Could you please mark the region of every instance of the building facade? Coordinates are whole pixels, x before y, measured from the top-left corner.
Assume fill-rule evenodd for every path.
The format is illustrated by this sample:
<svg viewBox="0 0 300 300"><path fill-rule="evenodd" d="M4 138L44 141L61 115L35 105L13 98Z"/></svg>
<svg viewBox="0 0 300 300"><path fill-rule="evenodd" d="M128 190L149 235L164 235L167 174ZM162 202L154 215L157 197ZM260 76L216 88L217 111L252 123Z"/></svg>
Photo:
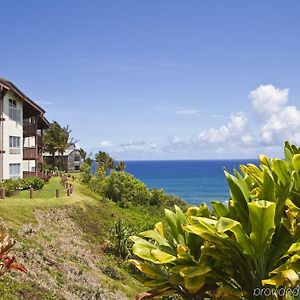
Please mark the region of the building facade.
<svg viewBox="0 0 300 300"><path fill-rule="evenodd" d="M53 157L53 155L49 153L44 153L44 159L45 163L49 165L53 168L56 166L62 166L63 170L66 172L79 172L80 170L80 166L83 162L83 160L81 157L79 149L77 149L73 146L70 147L70 148L65 151L62 155L57 152L55 153L55 157Z"/></svg>
<svg viewBox="0 0 300 300"><path fill-rule="evenodd" d="M49 128L49 123L44 116L45 111L22 92L11 82L0 78L0 182L4 179L11 179L41 175L43 161L42 148L42 138L43 130Z"/></svg>

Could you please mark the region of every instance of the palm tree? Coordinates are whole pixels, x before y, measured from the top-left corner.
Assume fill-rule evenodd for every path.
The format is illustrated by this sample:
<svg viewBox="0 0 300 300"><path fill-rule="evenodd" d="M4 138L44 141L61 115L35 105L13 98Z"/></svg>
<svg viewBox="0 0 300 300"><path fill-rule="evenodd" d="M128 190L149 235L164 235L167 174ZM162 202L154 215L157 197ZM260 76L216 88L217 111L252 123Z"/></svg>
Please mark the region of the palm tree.
<svg viewBox="0 0 300 300"><path fill-rule="evenodd" d="M98 167L103 168L107 177L108 174L108 171L112 169L114 169L115 163L113 159L108 153L101 151L100 151L95 155L95 159L98 164Z"/></svg>
<svg viewBox="0 0 300 300"><path fill-rule="evenodd" d="M65 127L61 127L61 126L58 122L54 121L53 122L50 126L46 131L44 135L44 143L45 149L51 153L53 157L53 161L54 167L56 164L56 152L58 152L61 156L61 167L63 170L63 153L64 153L66 149L73 145L77 142L74 138L70 137L70 135L71 131L68 125Z"/></svg>
<svg viewBox="0 0 300 300"><path fill-rule="evenodd" d="M125 171L126 166L124 162L125 161L119 161L115 168L115 170L120 172Z"/></svg>
<svg viewBox="0 0 300 300"><path fill-rule="evenodd" d="M80 156L84 162L86 161L87 157L87 152L82 148L80 148L79 151Z"/></svg>

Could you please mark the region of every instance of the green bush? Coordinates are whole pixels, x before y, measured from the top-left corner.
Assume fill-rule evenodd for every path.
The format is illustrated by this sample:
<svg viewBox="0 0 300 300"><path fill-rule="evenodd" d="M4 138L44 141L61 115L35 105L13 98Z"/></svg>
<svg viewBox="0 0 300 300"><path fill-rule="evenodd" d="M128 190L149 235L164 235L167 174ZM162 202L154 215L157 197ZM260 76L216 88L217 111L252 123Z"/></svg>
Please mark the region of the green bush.
<svg viewBox="0 0 300 300"><path fill-rule="evenodd" d="M4 180L2 184L0 186L5 188L5 192L6 196L11 196L15 191L20 190L25 190L31 188L38 190L42 189L45 183L45 182L42 178L36 177L27 177L29 178L12 179L8 179Z"/></svg>
<svg viewBox="0 0 300 300"><path fill-rule="evenodd" d="M260 155L260 167L250 164L240 166L241 172L236 171L230 175L225 169L225 173L230 193L230 198L227 205L217 201L212 201L210 210L205 204L198 207L190 207L185 214L176 206L175 211L165 210L165 226L158 222L153 230L142 232L139 237L135 236L131 238L134 243L132 251L140 260L133 260L134 265L144 274L140 278L144 285L152 288L148 295L162 298L164 294L179 294L185 299L225 299L230 300L249 299L296 299L293 294L300 281L300 149L295 146L285 143L285 159L270 159L264 155ZM267 287L273 295L255 294L258 290L262 292ZM286 294L282 297L277 293L285 289Z"/></svg>
<svg viewBox="0 0 300 300"><path fill-rule="evenodd" d="M38 190L42 189L45 183L45 182L42 178L38 177L27 177L29 178L18 179L19 183L18 185L19 189L27 189L32 188L36 190Z"/></svg>
<svg viewBox="0 0 300 300"><path fill-rule="evenodd" d="M144 183L143 183L130 174L123 172L118 172L114 171L101 182L101 189L103 196L112 200L116 202L121 203L146 204L150 204L151 196L152 196L151 192Z"/></svg>
<svg viewBox="0 0 300 300"><path fill-rule="evenodd" d="M80 182L84 184L88 184L92 177L91 169L91 165L87 163L84 163L80 165Z"/></svg>
<svg viewBox="0 0 300 300"><path fill-rule="evenodd" d="M18 189L18 180L8 179L6 179L6 181L5 179L1 185L5 190L5 194L6 196L10 196L14 194L13 193Z"/></svg>

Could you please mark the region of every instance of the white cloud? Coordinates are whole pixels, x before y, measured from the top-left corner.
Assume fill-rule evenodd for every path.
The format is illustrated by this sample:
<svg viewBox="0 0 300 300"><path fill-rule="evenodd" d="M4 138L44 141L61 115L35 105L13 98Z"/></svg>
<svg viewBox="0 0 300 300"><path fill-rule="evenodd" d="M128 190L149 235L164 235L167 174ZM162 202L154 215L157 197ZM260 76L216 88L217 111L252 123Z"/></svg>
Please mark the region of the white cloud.
<svg viewBox="0 0 300 300"><path fill-rule="evenodd" d="M287 88L281 89L277 88L270 84L266 85L261 85L254 90L250 92L249 97L252 101L253 108L256 113L262 116L268 116L272 114L272 113L276 113L287 103L289 90Z"/></svg>
<svg viewBox="0 0 300 300"><path fill-rule="evenodd" d="M252 105L256 114L261 117L261 123L257 124L259 128L261 142L265 145L280 145L286 140L296 143L300 142L299 132L300 130L300 110L298 110L296 106L289 106L288 103L289 90L287 88L283 89L277 88L270 84L268 85L262 85L251 91L249 96L252 101Z"/></svg>
<svg viewBox="0 0 300 300"><path fill-rule="evenodd" d="M211 129L201 131L198 135L198 140L201 142L217 143L221 143L226 141L231 140L235 137L238 136L244 131L246 123L247 123L247 119L246 115L242 112L238 112L236 113L235 113L230 116L230 120L227 124L222 126L218 128L209 128Z"/></svg>
<svg viewBox="0 0 300 300"><path fill-rule="evenodd" d="M110 148L114 146L113 145L112 142L107 140L104 140L100 142L100 147Z"/></svg>
<svg viewBox="0 0 300 300"><path fill-rule="evenodd" d="M187 115L196 114L200 111L198 110L188 109L184 109L182 110L178 110L174 113L178 114L182 114L182 115L186 114Z"/></svg>
<svg viewBox="0 0 300 300"><path fill-rule="evenodd" d="M251 135L247 134L246 134L242 136L241 135L241 139L244 144L249 145L253 142L253 137Z"/></svg>
<svg viewBox="0 0 300 300"><path fill-rule="evenodd" d="M294 106L285 106L282 110L275 114L274 114L266 121L261 130L261 137L263 142L267 144L272 144L281 143L287 139L293 142L300 143L299 135L300 127L300 111Z"/></svg>

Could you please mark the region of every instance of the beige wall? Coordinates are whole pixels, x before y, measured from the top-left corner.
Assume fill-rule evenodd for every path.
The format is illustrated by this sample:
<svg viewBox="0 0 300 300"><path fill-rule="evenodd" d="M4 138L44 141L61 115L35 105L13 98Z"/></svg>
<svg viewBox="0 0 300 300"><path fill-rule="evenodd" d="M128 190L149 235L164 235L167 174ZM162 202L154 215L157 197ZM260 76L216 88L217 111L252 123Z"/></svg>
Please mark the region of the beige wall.
<svg viewBox="0 0 300 300"><path fill-rule="evenodd" d="M9 164L14 163L20 163L20 172L19 176L22 177L23 171L23 155L22 151L23 139L23 106L21 100L16 96L10 92L7 92L4 98L3 107L5 121L3 123L3 132L4 130L3 139L3 149L5 152L3 156L3 175L4 179L10 178L9 171ZM17 122L9 118L9 98L17 101L17 107L20 111L21 121ZM9 136L16 136L20 137L20 154L10 154L9 147Z"/></svg>

